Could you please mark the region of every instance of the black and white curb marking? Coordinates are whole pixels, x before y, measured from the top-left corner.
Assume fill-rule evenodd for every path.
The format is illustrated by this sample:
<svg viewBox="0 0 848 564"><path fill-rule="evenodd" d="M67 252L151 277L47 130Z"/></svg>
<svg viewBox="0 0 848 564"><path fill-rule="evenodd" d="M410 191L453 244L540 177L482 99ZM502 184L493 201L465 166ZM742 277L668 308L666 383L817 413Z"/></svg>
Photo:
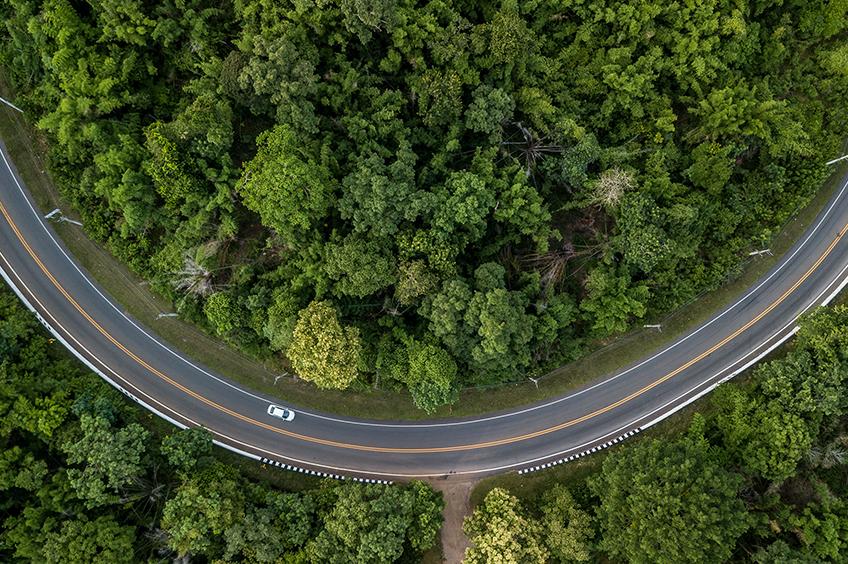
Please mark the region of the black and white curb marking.
<svg viewBox="0 0 848 564"><path fill-rule="evenodd" d="M569 462L610 447L623 441L642 431L642 427L638 427L619 436L609 441L576 454L543 464L518 470L519 475L546 469L560 464Z"/></svg>
<svg viewBox="0 0 848 564"><path fill-rule="evenodd" d="M354 477L311 470L283 463L282 462L266 458L260 458L261 463L278 467L285 470L303 473L308 475L325 478L340 480L349 480L362 483L390 485L394 483L388 480Z"/></svg>

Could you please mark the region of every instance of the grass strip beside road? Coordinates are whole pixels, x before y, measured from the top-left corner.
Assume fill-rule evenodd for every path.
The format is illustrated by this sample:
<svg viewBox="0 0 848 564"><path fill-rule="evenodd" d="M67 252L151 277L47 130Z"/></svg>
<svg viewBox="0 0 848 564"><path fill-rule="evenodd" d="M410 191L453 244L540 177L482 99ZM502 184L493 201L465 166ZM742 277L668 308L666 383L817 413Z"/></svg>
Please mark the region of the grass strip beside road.
<svg viewBox="0 0 848 564"><path fill-rule="evenodd" d="M700 413L709 419L713 417L714 409L709 400L711 396L708 394L642 433L626 441L592 455L583 457L574 461L536 472L519 475L516 471L488 477L479 481L471 494L470 504L472 509L482 502L488 492L495 488L504 488L523 501L531 502L545 491L557 484L562 484L572 489L581 487L588 477L600 472L603 462L610 453L632 446L640 441L648 439L674 440L687 430L694 414ZM778 359L785 356L794 341L790 340L766 356L762 362ZM751 367L731 381L741 385L750 384L755 367ZM848 293L843 292L830 304L833 306L848 303Z"/></svg>
<svg viewBox="0 0 848 564"><path fill-rule="evenodd" d="M538 387L530 380L496 389L466 389L452 415L471 415L485 411L492 411L540 401L564 394L584 384L615 373L645 357L648 352L656 351L672 343L711 318L736 300L772 267L778 262L814 221L838 187L841 175L835 173L810 203L788 222L771 243L772 256L763 256L749 259L742 269L740 274L717 289L704 295L660 319L644 322L662 324L662 331L639 328L609 341L595 343L596 350L573 362L559 368L538 380Z"/></svg>
<svg viewBox="0 0 848 564"><path fill-rule="evenodd" d="M134 274L101 246L90 240L80 228L68 223L60 223L53 226L75 258L104 290L131 315L184 355L247 387L301 406L339 414L384 419L421 419L426 415L413 406L408 395L379 390L363 392L318 390L312 385L286 377L278 378L282 371L281 366L273 362L261 362L244 354L192 324L176 318L158 318L159 314L172 311L172 304L151 291L143 280ZM469 416L527 404L562 394L590 381L615 372L644 357L645 353L669 344L728 305L766 272L808 227L828 200L837 184L835 176L804 209L783 230L771 244L774 256L751 259L738 278L660 320L664 331L639 329L610 341L595 343L596 351L554 371L539 381L538 388L530 381L493 388L464 390L457 405L437 412L436 417ZM74 219L70 205L61 198L47 171L47 146L43 137L19 113L3 105L0 111L0 134L21 176L39 208L46 212L58 207ZM0 70L0 97L15 99Z"/></svg>

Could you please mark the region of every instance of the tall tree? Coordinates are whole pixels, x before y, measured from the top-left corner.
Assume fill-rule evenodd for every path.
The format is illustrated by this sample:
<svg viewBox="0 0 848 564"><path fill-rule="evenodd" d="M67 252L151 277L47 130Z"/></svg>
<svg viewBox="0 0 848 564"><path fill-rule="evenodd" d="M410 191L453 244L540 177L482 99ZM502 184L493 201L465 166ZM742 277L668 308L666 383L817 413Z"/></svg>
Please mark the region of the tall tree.
<svg viewBox="0 0 848 564"><path fill-rule="evenodd" d="M471 546L467 549L463 560L463 564L489 564L534 563L543 564L548 561L549 554L542 540L541 527L537 521L527 515L519 500L502 488L494 488L486 496L483 501L465 521L463 527L471 542Z"/></svg>
<svg viewBox="0 0 848 564"><path fill-rule="evenodd" d="M615 452L605 460L600 474L589 482L592 490L601 500L597 513L603 535L601 546L612 556L634 562L720 562L730 557L735 540L750 527L750 521L743 503L737 496L743 480L740 476L724 469L717 454L704 438L695 436L673 441L649 440L626 450Z"/></svg>
<svg viewBox="0 0 848 564"><path fill-rule="evenodd" d="M594 532L591 515L577 506L569 490L559 483L542 494L540 505L542 516L540 520L542 528L544 541L552 556L557 558L564 562L584 562L590 560L592 552Z"/></svg>
<svg viewBox="0 0 848 564"><path fill-rule="evenodd" d="M286 240L297 240L323 219L332 201L335 184L326 162L327 158L287 126L279 126L262 134L257 139L258 153L245 167L237 188L246 206L259 214L264 224L274 229Z"/></svg>
<svg viewBox="0 0 848 564"><path fill-rule="evenodd" d="M362 355L362 349L358 328L341 326L335 308L328 302L313 302L299 313L287 354L296 372L304 379L313 382L321 388L346 388L357 378Z"/></svg>
<svg viewBox="0 0 848 564"><path fill-rule="evenodd" d="M441 524L441 513L442 503L430 489L420 482L414 482L408 486L391 488L375 485L369 485L341 488L336 491L338 497L331 511L323 517L324 530L307 545L307 555L311 561L331 564L353 562L372 564L394 562L402 556L407 545L419 553L431 547L435 541Z"/></svg>
<svg viewBox="0 0 848 564"><path fill-rule="evenodd" d="M106 418L98 415L83 414L80 419L81 435L62 444L62 449L68 454L68 461L72 464L81 464L82 468L68 468L68 475L71 483L88 507L93 507L114 501L121 489L127 487L140 477L144 471L146 444L149 433L136 423L115 429Z"/></svg>
<svg viewBox="0 0 848 564"><path fill-rule="evenodd" d="M168 537L168 546L180 556L198 554L213 556L220 552L223 536L226 530L244 519L245 511L245 501L243 488L234 469L218 463L196 474L180 485L173 496L165 503L160 524Z"/></svg>

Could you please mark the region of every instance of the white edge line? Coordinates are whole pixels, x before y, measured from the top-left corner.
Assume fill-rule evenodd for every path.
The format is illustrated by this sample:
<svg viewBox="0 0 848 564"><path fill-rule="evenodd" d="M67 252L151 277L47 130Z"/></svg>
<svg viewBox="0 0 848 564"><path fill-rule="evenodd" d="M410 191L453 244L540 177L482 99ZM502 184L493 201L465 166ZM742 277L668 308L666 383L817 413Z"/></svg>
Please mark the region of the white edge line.
<svg viewBox="0 0 848 564"><path fill-rule="evenodd" d="M717 387L743 372L761 360L792 337L799 330L799 326L795 326L787 333L754 358L712 384L691 398L671 410L648 422L637 427L638 431L625 433L620 442L631 436L660 422L711 392ZM827 305L848 285L848 277L844 278L834 291L818 305L818 301L848 269L847 264L835 279L796 317L760 345L767 343L783 332L811 310ZM726 367L704 381L633 421L628 427L634 423L651 415L667 407L711 380L722 374L740 360ZM558 457L573 449L569 449L540 458L529 460L522 464L531 464L552 457ZM604 435L588 443L585 443L580 447L595 443L609 435ZM531 472L529 468L524 468L522 473ZM577 456L582 456L586 452L580 452ZM759 347L748 354L753 354Z"/></svg>
<svg viewBox="0 0 848 564"><path fill-rule="evenodd" d="M80 360L93 371L99 375L106 381L138 403L157 415L181 428L186 428L186 426L161 412L128 392L97 368L77 350L68 343L41 315L23 295L16 285L14 285L9 277L1 267L0 274L18 296L24 303L26 307L32 311L40 322L67 348ZM408 478L443 476L445 472L433 474L410 474L394 473L372 472L319 464L304 461L277 453L249 445L233 438L210 429L209 430L213 433L239 444L247 446L256 450L270 454L276 457L315 467L325 468L358 474L365 474L385 476L392 476ZM618 431L605 434L581 445L533 459L498 467L468 471L453 472L456 474L477 474L494 472L528 464L556 457L568 452L578 449L590 444L594 444L603 439L613 434ZM707 390L701 392L696 396L671 410L647 424L642 426L641 429L644 429L668 417L677 411L690 404L698 398L703 396L721 383L741 372L744 368L733 373L729 376L716 383L712 384ZM795 254L808 241L812 234L823 222L826 216L834 206L836 202L848 185L848 181L845 182L842 189L837 197L822 217L822 219L810 233L803 243L796 250L789 258ZM752 361L745 366L750 367L769 352L790 338L798 328L796 328L788 334L784 336L766 352L762 354ZM727 313L731 309L746 298L744 298L720 314L720 315L701 327L697 330L666 349L667 350L684 341L716 320ZM227 444L224 444L217 440L212 440L217 444L232 451L243 455L253 459L259 459L260 457L254 454L242 450ZM681 394L674 399L660 407L653 410L647 415L649 415L666 407L678 399L684 396L704 383L702 382L689 390L688 392ZM848 283L848 279L842 281L838 287L827 299L824 303L829 303ZM796 319L811 309L818 306L814 300L808 307L803 310ZM829 284L827 288L820 293L817 299L830 287L838 280L838 277ZM759 288L766 281L777 273L778 269L772 275L756 287ZM102 295L85 276L83 276L92 286L98 294ZM123 316L126 318L124 314L115 308L114 304L106 300L114 308ZM14 273L14 270L5 258L0 255ZM0 153L9 168L8 162L2 151ZM189 421L197 425L194 421L182 415L179 415ZM21 188L13 172L12 175L16 183ZM48 230L48 234L58 246L58 244ZM98 361L108 368L108 365L98 358ZM629 427L632 423L618 429L620 430ZM27 198L26 201L32 210L32 205ZM848 268L847 264L840 274L845 272ZM71 261L75 268L82 274L78 267ZM60 250L67 258L67 255L60 246ZM610 379L611 380L624 374L624 372ZM780 267L781 268L788 262L788 258ZM565 398L561 398L551 403L556 403ZM719 372L711 377L714 378L723 371ZM632 422L642 419L646 416L642 416ZM148 335L152 339L164 347L163 345ZM110 369L113 373L117 374L114 370ZM93 353L92 358L97 358ZM544 406L536 406L537 409ZM156 402L169 409L163 404ZM145 395L143 391L137 390ZM21 278L15 273L16 277ZM46 228L42 222L42 226ZM63 330L67 331L63 326ZM500 417L506 416L502 414ZM753 291L748 294L753 293Z"/></svg>
<svg viewBox="0 0 848 564"><path fill-rule="evenodd" d="M45 328L87 367L125 395L158 416L182 429L188 428L188 426L164 413L126 390L83 355L81 351L71 345L40 313L13 282L4 269L0 267L0 275L19 298ZM416 474L381 472L374 472L309 462L248 444L212 429L206 428L210 432L232 442L271 455L265 458L277 458L294 462L298 464L350 473L353 479L364 480L355 475L369 475L406 478L437 477L445 475L445 472L426 474ZM455 472L455 474L479 474L506 469L559 455L557 453L536 459L489 469ZM251 452L245 451L228 443L213 438L214 443L233 452L259 461L262 457ZM119 378L119 374L80 344L84 350ZM568 449L562 452L567 452L584 447L595 442L597 438L589 442ZM0 256L17 278L21 279L1 253ZM601 438L617 433L631 425L629 423L619 429L604 435ZM45 312L65 331L67 331L45 308ZM185 416L186 420L199 427L197 422ZM173 410L155 399L151 398L168 410ZM148 395L142 391L137 389L138 394Z"/></svg>
<svg viewBox="0 0 848 564"><path fill-rule="evenodd" d="M183 362L209 377L235 390L255 399L265 402L270 401L265 398L252 393L237 386L228 381L205 370L169 347L153 336L126 314L103 293L90 279L67 253L63 247L57 240L35 208L18 179L7 158L4 151L0 151L5 165L28 206L45 232L61 253L89 286L118 314L153 342Z"/></svg>
<svg viewBox="0 0 848 564"><path fill-rule="evenodd" d="M138 403L164 419L182 428L187 427L149 405L124 389L95 366L61 336L51 324L47 322L11 280L4 270L0 267L0 274L24 303L36 316L39 321L65 346L87 366L116 388ZM629 427L634 423L659 411L695 390L706 382L724 372L725 368L706 380L652 411L615 430L573 447L532 459L497 467L467 471L452 472L457 475L482 474L505 470L534 463L563 455L596 443ZM354 474L374 475L407 478L444 476L444 472L429 474L417 474L374 472L320 464L305 461L251 445L219 432L207 429L212 433L233 442L284 460L288 460L309 466L331 469ZM739 370L712 385L693 399L687 401L652 421L647 425L640 426L639 430L646 428L666 418L741 371ZM811 309L817 306L816 302L848 269L847 264L840 273L790 324L786 325L782 331ZM261 458L256 455L214 439L215 443L227 449L254 459ZM80 347L120 378L122 377L80 343ZM838 287L826 300L830 301L848 282L847 278L841 282ZM2 254L0 256L25 287L26 286ZM772 349L786 341L792 333L782 338ZM172 410L154 398L150 398L167 409ZM180 414L185 419L198 426L196 422ZM577 452L577 457L585 456L586 452ZM45 307L39 302L47 314L53 317ZM53 318L56 323L70 335L70 333ZM150 397L149 395L137 389L138 393ZM637 433L629 431L629 437ZM37 300L33 293L28 289L33 298ZM768 342L773 336L763 342ZM752 365L756 360L747 365Z"/></svg>
<svg viewBox="0 0 848 564"><path fill-rule="evenodd" d="M804 239L791 254L783 258L775 270L746 294L718 315L671 345L624 371L600 381L589 387L551 401L515 411L487 417L439 423L412 423L396 424L361 421L324 415L297 408L302 415L335 422L364 426L404 428L421 428L457 426L483 422L520 415L551 406L578 396L611 382L635 370L681 344L716 322L754 294L764 285L781 271L810 240L818 230L832 211L848 187L848 178L814 227L808 231ZM102 299L108 303L117 313L152 341L183 362L207 376L245 395L266 403L274 402L245 390L205 370L154 337L129 317L108 298L97 287L71 258L50 231L28 197L12 168L3 150L0 155L28 206L48 236L80 275Z"/></svg>
<svg viewBox="0 0 848 564"><path fill-rule="evenodd" d="M28 310L32 312L41 325L45 328L68 350L81 362L92 371L127 397L151 412L181 429L187 429L188 425L168 415L136 395L144 395L167 410L177 414L174 410L128 382L126 383L135 389L135 393L130 392L95 365L78 349L70 344L62 334L54 327L53 322L70 336L70 332L58 321L40 301L38 302L47 315L51 317L53 323L48 322L39 311L12 280L11 276L1 267L0 275ZM349 468L318 464L288 456L283 454L253 446L202 425L186 416L178 415L197 427L203 427L213 434L222 438L284 460L288 460L302 465L335 470L351 474L414 477L419 477L415 475L402 475L387 473L378 473ZM241 449L219 439L213 439L213 443L221 447L246 457L257 460L262 459L259 455ZM80 348L120 379L126 381L122 376L75 339L74 340ZM7 267L22 284L26 288L21 278L0 251L0 257ZM32 292L27 288L28 292L38 301ZM301 471L305 469L295 469Z"/></svg>
<svg viewBox="0 0 848 564"><path fill-rule="evenodd" d="M795 335L801 326L795 325L789 332L783 335L774 343L754 358L688 400L644 425L643 428L647 428L667 418L710 392L723 383L728 381L749 368L761 360ZM848 285L848 277L844 278L837 287L826 299L819 303L822 296L842 277L848 269L847 264L835 279L797 316L775 334L779 334L795 323L810 311L828 304ZM775 337L773 336L765 342Z"/></svg>
<svg viewBox="0 0 848 564"><path fill-rule="evenodd" d="M660 351L621 372L578 391L545 403L514 411L493 416L477 418L463 421L425 424L393 424L353 421L305 412L317 418L338 422L381 427L440 427L484 422L523 414L554 405L581 395L611 382L631 372L652 361L693 337L720 319L756 293L768 282L782 271L791 261L808 243L823 224L843 195L848 187L847 178L839 191L814 227L807 232L803 240L791 254L783 257L781 261L767 277L763 279L745 295L712 319Z"/></svg>

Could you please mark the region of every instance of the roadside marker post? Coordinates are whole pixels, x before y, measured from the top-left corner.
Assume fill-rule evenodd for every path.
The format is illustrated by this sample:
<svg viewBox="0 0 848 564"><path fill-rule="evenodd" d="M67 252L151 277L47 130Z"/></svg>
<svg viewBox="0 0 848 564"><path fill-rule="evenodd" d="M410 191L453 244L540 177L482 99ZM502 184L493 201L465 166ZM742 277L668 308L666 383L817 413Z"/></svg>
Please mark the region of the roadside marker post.
<svg viewBox="0 0 848 564"><path fill-rule="evenodd" d="M749 252L747 256L760 256L764 255L773 256L773 251L769 248L765 249Z"/></svg>
<svg viewBox="0 0 848 564"><path fill-rule="evenodd" d="M51 219L56 218L57 222L64 222L73 224L82 227L83 225L81 222L67 218L59 208L57 208L44 215L44 219Z"/></svg>

